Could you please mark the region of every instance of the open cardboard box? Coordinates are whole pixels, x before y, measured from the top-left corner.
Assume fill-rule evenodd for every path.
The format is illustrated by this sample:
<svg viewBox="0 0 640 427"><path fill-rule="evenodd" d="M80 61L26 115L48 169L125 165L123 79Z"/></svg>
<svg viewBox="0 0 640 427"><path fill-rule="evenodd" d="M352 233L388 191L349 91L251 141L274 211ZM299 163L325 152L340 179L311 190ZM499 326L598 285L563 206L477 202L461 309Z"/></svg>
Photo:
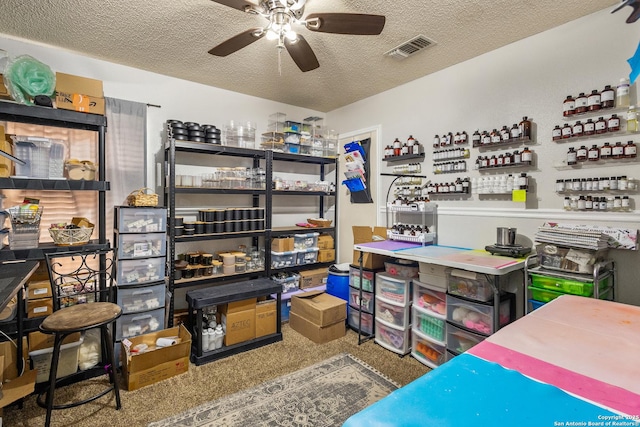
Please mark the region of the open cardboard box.
<svg viewBox="0 0 640 427"><path fill-rule="evenodd" d="M356 226L352 226L353 231L354 245L377 241L386 240L387 230L385 227ZM384 268L384 262L389 258L384 256L370 253L362 252L363 260L362 267L369 269L377 269ZM359 266L360 251L354 250L353 253L353 265Z"/></svg>
<svg viewBox="0 0 640 427"><path fill-rule="evenodd" d="M26 336L23 340L23 359L25 362L25 372L18 377L17 366L16 347L14 342L7 341L0 343L0 359L2 359L2 370L0 374L2 377L2 395L0 398L0 409L16 401L33 393L35 388L37 371L29 369L29 364L27 358L27 352L28 348Z"/></svg>
<svg viewBox="0 0 640 427"><path fill-rule="evenodd" d="M128 390L135 390L188 371L191 346L191 335L184 325L130 338L122 341L121 359L123 376ZM128 349L132 349L139 344L145 344L150 348L154 348L158 338L169 338L177 337L179 342L172 346L160 348L138 354L133 353Z"/></svg>

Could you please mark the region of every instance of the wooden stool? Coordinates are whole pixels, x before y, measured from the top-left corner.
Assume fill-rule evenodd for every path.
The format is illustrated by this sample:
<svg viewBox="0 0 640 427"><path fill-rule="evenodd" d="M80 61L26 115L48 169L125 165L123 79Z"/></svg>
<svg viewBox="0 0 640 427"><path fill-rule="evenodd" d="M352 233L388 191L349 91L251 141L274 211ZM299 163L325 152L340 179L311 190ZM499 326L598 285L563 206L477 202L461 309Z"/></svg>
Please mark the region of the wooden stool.
<svg viewBox="0 0 640 427"><path fill-rule="evenodd" d="M44 333L55 335L48 388L37 396L37 404L47 409L45 426L49 426L53 409L65 409L91 402L113 390L116 398L116 409L121 409L121 403L118 382L116 375L117 364L115 360L113 344L108 326L122 314L122 310L118 305L108 302L97 302L76 305L61 309L48 316L40 325L40 330ZM66 337L73 333L85 331L92 328L100 328L103 346L106 350L108 363L105 367L109 374L109 378L112 385L100 393L83 401L60 405L53 405L61 343ZM41 398L46 392L46 402L42 402Z"/></svg>

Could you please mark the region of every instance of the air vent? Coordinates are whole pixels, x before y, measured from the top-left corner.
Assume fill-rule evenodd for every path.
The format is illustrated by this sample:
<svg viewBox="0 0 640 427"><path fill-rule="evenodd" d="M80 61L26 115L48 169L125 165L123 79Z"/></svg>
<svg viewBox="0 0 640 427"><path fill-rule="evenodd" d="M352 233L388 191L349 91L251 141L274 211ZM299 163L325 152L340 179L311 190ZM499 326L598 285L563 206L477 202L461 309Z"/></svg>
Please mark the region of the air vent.
<svg viewBox="0 0 640 427"><path fill-rule="evenodd" d="M396 59L404 59L415 54L416 53L423 50L428 47L436 43L422 35L419 35L407 41L385 53L385 55Z"/></svg>

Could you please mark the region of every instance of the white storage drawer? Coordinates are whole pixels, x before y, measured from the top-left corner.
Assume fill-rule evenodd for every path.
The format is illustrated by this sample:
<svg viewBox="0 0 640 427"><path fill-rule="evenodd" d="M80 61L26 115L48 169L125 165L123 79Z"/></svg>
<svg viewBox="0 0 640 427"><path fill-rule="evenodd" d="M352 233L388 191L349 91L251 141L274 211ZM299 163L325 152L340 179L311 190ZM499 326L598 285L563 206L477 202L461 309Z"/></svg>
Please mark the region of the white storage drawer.
<svg viewBox="0 0 640 427"><path fill-rule="evenodd" d="M411 302L412 292L412 279L408 278L402 278L390 275L386 273L376 273L376 296L380 297L387 301L401 305L406 305Z"/></svg>
<svg viewBox="0 0 640 427"><path fill-rule="evenodd" d="M147 234L118 234L118 240L117 244L118 250L118 259L124 259L145 258L162 256L166 255L166 233L149 233Z"/></svg>
<svg viewBox="0 0 640 427"><path fill-rule="evenodd" d="M390 303L376 296L375 307L375 318L385 324L394 326L405 329L409 327L410 323L410 308L407 306L402 306Z"/></svg>
<svg viewBox="0 0 640 427"><path fill-rule="evenodd" d="M122 309L124 314L139 312L164 307L165 303L165 283L159 283L161 284L143 287L127 287L117 290L117 303Z"/></svg>
<svg viewBox="0 0 640 427"><path fill-rule="evenodd" d="M428 340L418 331L412 330L412 348L411 355L422 363L432 368L435 368L447 361L446 356L446 350L445 346L437 344Z"/></svg>
<svg viewBox="0 0 640 427"><path fill-rule="evenodd" d="M489 335L494 333L494 309L493 304L473 302L455 297L451 295L447 295L446 301L447 311L447 320L457 326L460 326L474 332ZM514 320L515 316L515 301L514 294L506 293L501 296L499 315L499 325L503 326Z"/></svg>
<svg viewBox="0 0 640 427"><path fill-rule="evenodd" d="M413 285L413 297L412 301L414 306L416 306L437 317L444 319L446 315L446 291L434 286L414 280Z"/></svg>
<svg viewBox="0 0 640 427"><path fill-rule="evenodd" d="M122 233L139 233L166 232L167 226L167 212L165 208L136 208L132 207L118 206L114 218L114 228Z"/></svg>
<svg viewBox="0 0 640 427"><path fill-rule="evenodd" d="M487 337L464 330L455 326L450 323L447 323L446 328L446 341L447 349L458 354L465 352L482 341Z"/></svg>
<svg viewBox="0 0 640 427"><path fill-rule="evenodd" d="M375 319L375 342L389 350L402 355L409 353L410 349L410 333L411 329L409 328L403 330L383 324L377 319Z"/></svg>
<svg viewBox="0 0 640 427"><path fill-rule="evenodd" d="M165 274L165 257L158 258L141 259L127 260L119 260L117 263L117 274L116 278L118 286L125 286L135 284L141 284L164 280Z"/></svg>
<svg viewBox="0 0 640 427"><path fill-rule="evenodd" d="M164 319L165 309L163 307L156 310L141 313L137 313L122 315L116 322L116 340L119 341L123 339L164 329Z"/></svg>

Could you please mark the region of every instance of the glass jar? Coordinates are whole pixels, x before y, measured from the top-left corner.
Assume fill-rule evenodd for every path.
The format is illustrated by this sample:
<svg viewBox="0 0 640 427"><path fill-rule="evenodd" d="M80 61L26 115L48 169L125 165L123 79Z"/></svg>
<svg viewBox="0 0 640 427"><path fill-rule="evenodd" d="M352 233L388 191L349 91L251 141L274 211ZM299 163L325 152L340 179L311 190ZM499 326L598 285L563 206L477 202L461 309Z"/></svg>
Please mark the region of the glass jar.
<svg viewBox="0 0 640 427"><path fill-rule="evenodd" d="M577 209L580 210L585 210L586 206L586 200L584 195L580 195L577 204Z"/></svg>
<svg viewBox="0 0 640 427"><path fill-rule="evenodd" d="M620 141L618 141L612 148L612 156L610 156L614 159L620 159L624 157L624 147Z"/></svg>
<svg viewBox="0 0 640 427"><path fill-rule="evenodd" d="M604 197L600 197L599 199L598 206L599 204L598 209L602 211L606 211L607 209L607 199Z"/></svg>
<svg viewBox="0 0 640 427"><path fill-rule="evenodd" d="M567 117L568 116L575 114L575 110L576 106L575 99L570 95L568 95L564 101L563 104L563 116Z"/></svg>
<svg viewBox="0 0 640 427"><path fill-rule="evenodd" d="M512 162L514 164L518 164L518 165L522 163L521 153L517 150L516 149L513 153Z"/></svg>
<svg viewBox="0 0 640 427"><path fill-rule="evenodd" d="M599 160L600 156L600 150L597 145L594 144L588 151L588 160L591 161L595 161Z"/></svg>
<svg viewBox="0 0 640 427"><path fill-rule="evenodd" d="M636 158L637 156L637 148L636 144L632 141L628 141L626 145L624 147L624 152L623 154L624 158Z"/></svg>
<svg viewBox="0 0 640 427"><path fill-rule="evenodd" d="M635 105L631 105L628 109L627 114L627 132L630 133L635 133L639 131L638 118L638 116Z"/></svg>
<svg viewBox="0 0 640 427"><path fill-rule="evenodd" d="M592 210L593 208L593 199L591 195L587 195L586 197L585 208L587 210Z"/></svg>
<svg viewBox="0 0 640 427"><path fill-rule="evenodd" d="M500 137L502 141L506 141L510 140L510 136L511 136L509 128L505 125L501 128L500 132Z"/></svg>
<svg viewBox="0 0 640 427"><path fill-rule="evenodd" d="M600 149L600 158L603 159L607 159L611 157L612 155L612 148L609 142L606 142Z"/></svg>
<svg viewBox="0 0 640 427"><path fill-rule="evenodd" d="M606 203L606 210L611 211L614 209L614 198L612 197L608 197Z"/></svg>
<svg viewBox="0 0 640 427"><path fill-rule="evenodd" d="M616 132L620 130L620 120L617 114L613 114L607 121L607 131L610 132Z"/></svg>
<svg viewBox="0 0 640 427"><path fill-rule="evenodd" d="M512 140L513 139L517 139L521 137L520 130L517 124L513 124L510 131Z"/></svg>
<svg viewBox="0 0 640 427"><path fill-rule="evenodd" d="M567 164L570 165L576 165L577 163L577 154L574 148L572 147L571 146L568 150L567 155Z"/></svg>
<svg viewBox="0 0 640 427"><path fill-rule="evenodd" d="M559 125L556 125L554 129L552 131L552 140L555 141L562 139L562 130Z"/></svg>
<svg viewBox="0 0 640 427"><path fill-rule="evenodd" d="M439 148L440 146L440 139L439 135L436 134L433 141L433 148Z"/></svg>
<svg viewBox="0 0 640 427"><path fill-rule="evenodd" d="M622 200L620 196L615 196L614 201L614 205L613 207L614 211L618 211L621 210L622 204Z"/></svg>
<svg viewBox="0 0 640 427"><path fill-rule="evenodd" d="M511 153L510 152L506 152L504 155L504 159L503 162L504 166L508 166L512 164L513 162L513 157Z"/></svg>
<svg viewBox="0 0 640 427"><path fill-rule="evenodd" d="M612 190L618 190L619 186L618 187L619 180L618 182L618 177L614 176L611 176L609 180L609 189Z"/></svg>
<svg viewBox="0 0 640 427"><path fill-rule="evenodd" d="M578 121L573 125L572 130L572 136L575 137L579 137L583 136L583 123L582 125L581 121Z"/></svg>
<svg viewBox="0 0 640 427"><path fill-rule="evenodd" d="M610 182L609 177L601 177L599 180L599 190L602 191L609 190L610 188Z"/></svg>
<svg viewBox="0 0 640 427"><path fill-rule="evenodd" d="M494 128L490 134L491 138L491 143L493 143L493 144L501 142L501 137L499 132Z"/></svg>
<svg viewBox="0 0 640 427"><path fill-rule="evenodd" d="M491 142L491 136L488 132L484 131L482 135L482 145L489 145Z"/></svg>
<svg viewBox="0 0 640 427"><path fill-rule="evenodd" d="M623 196L622 199L621 203L621 207L623 211L629 211L630 209L630 201L629 196Z"/></svg>
<svg viewBox="0 0 640 427"><path fill-rule="evenodd" d="M561 192L565 191L564 180L560 179L558 179L557 181L556 179L555 191L557 192Z"/></svg>
<svg viewBox="0 0 640 427"><path fill-rule="evenodd" d="M571 210L571 200L568 196L564 198L563 204L563 208L566 210Z"/></svg>
<svg viewBox="0 0 640 427"><path fill-rule="evenodd" d="M620 176L618 179L618 189L622 191L626 191L628 189L628 185L627 176Z"/></svg>
<svg viewBox="0 0 640 427"><path fill-rule="evenodd" d="M588 157L588 151L586 147L587 146L582 145L584 146L580 146L580 148L576 150L576 153L577 161L581 162L582 161L586 161Z"/></svg>
<svg viewBox="0 0 640 427"><path fill-rule="evenodd" d="M529 120L527 116L524 116L522 120L519 124L520 137L523 138L531 138L531 129L532 125L530 120Z"/></svg>
<svg viewBox="0 0 640 427"><path fill-rule="evenodd" d="M532 151L527 147L525 147L522 152L521 155L521 162L525 164L530 165L532 164L533 156Z"/></svg>
<svg viewBox="0 0 640 427"><path fill-rule="evenodd" d="M477 146L481 144L481 135L478 129L472 135L472 146L476 147Z"/></svg>
<svg viewBox="0 0 640 427"><path fill-rule="evenodd" d="M574 178L572 181L572 188L570 188L574 191L581 191L582 189L582 184L579 178Z"/></svg>
<svg viewBox="0 0 640 427"><path fill-rule="evenodd" d="M563 139L567 139L571 137L572 135L572 127L568 124L564 124L563 128L561 130L561 136Z"/></svg>
<svg viewBox="0 0 640 427"><path fill-rule="evenodd" d="M583 132L585 136L590 136L595 134L595 123L592 119L588 119L586 123L584 125L584 130Z"/></svg>

